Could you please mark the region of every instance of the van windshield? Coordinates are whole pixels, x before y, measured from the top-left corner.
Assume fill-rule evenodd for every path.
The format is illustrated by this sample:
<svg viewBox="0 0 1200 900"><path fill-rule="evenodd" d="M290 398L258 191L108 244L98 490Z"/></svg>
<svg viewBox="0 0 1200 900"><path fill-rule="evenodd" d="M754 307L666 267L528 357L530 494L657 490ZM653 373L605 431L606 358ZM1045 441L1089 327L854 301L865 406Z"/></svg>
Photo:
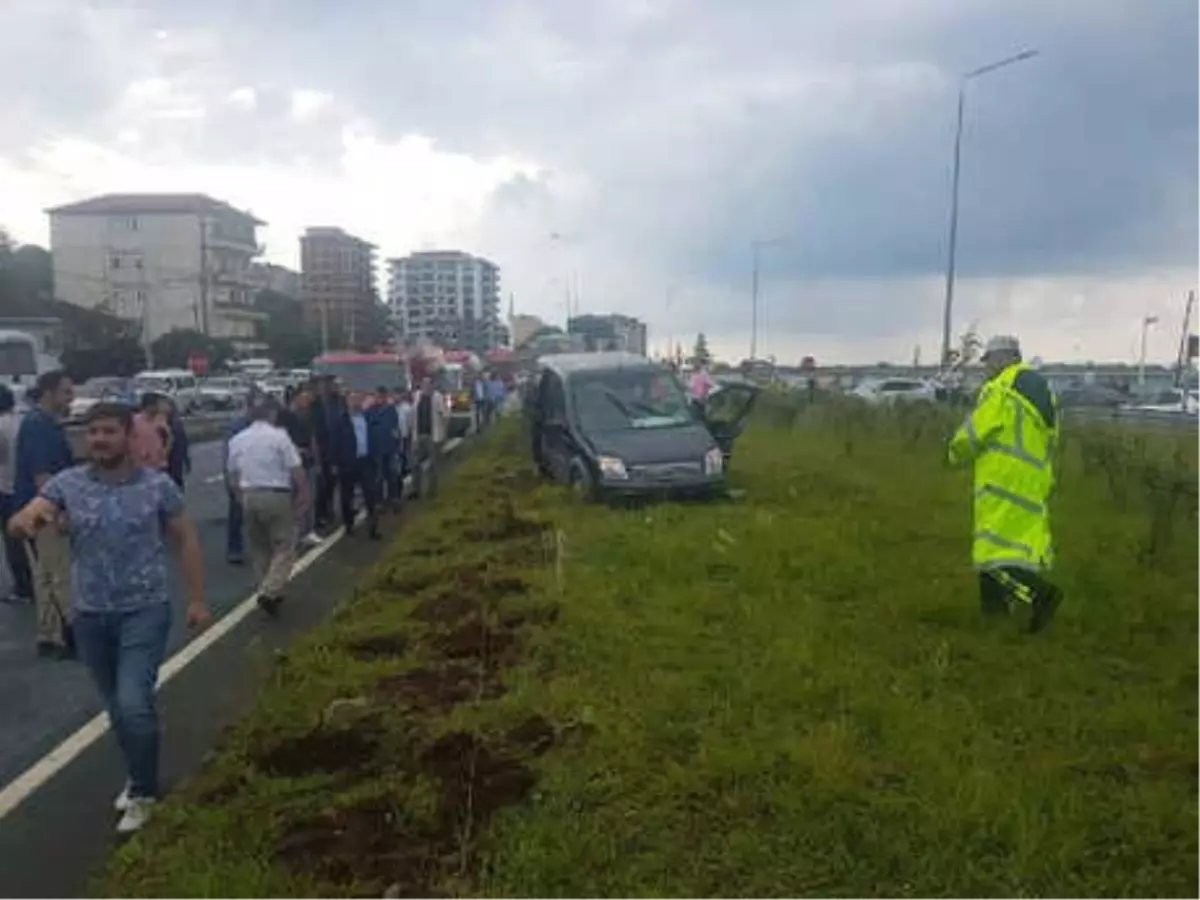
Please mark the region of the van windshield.
<svg viewBox="0 0 1200 900"><path fill-rule="evenodd" d="M673 427L693 423L695 419L687 397L676 378L665 370L646 368L577 374L570 379L572 402L579 425L585 431L602 432Z"/></svg>

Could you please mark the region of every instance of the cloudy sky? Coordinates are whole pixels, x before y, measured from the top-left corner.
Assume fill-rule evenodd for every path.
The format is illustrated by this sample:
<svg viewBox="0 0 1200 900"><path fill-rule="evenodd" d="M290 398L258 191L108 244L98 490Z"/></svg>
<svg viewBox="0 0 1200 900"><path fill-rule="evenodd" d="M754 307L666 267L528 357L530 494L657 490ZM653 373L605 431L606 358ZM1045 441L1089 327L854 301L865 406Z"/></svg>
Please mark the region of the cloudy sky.
<svg viewBox="0 0 1200 900"><path fill-rule="evenodd" d="M751 241L782 238L762 251L760 352L791 362L808 353L829 361L934 358L939 339L955 104L959 73L1032 47L1041 55L969 84L964 131L956 327L1020 333L1031 356L1125 360L1135 355L1141 317L1162 316L1150 339L1151 357L1173 357L1185 293L1197 280L1197 3L1193 0L700 0L205 0L0 0L0 221L24 241L47 241L44 207L108 191L205 191L265 218L268 258L296 266L298 233L308 224L338 224L379 244L385 256L438 247L462 248L496 260L519 311L562 320L570 291L587 311L631 313L649 321L652 343L691 342L701 329L724 357L745 357L750 343Z"/></svg>

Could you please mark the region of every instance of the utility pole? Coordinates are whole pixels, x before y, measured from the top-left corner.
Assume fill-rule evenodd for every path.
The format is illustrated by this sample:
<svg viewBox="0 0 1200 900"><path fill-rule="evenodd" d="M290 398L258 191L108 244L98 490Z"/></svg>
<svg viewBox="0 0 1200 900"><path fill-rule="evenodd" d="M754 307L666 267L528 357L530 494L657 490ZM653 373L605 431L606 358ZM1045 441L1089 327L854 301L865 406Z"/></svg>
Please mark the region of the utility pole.
<svg viewBox="0 0 1200 900"><path fill-rule="evenodd" d="M205 335L209 335L208 309L209 287L208 252L207 234L208 230L208 219L202 215L199 220L200 230L200 279L199 308L196 315L196 327Z"/></svg>
<svg viewBox="0 0 1200 900"><path fill-rule="evenodd" d="M1143 317L1141 327L1140 347L1138 363L1138 377L1139 393L1144 395L1145 391L1145 369L1147 350L1147 335L1149 327L1158 322L1158 317L1153 315L1148 315Z"/></svg>
<svg viewBox="0 0 1200 900"><path fill-rule="evenodd" d="M142 346L147 370L152 370L154 365L151 334L150 311L150 294L147 283L143 259L139 261L138 293L141 300L141 330Z"/></svg>
<svg viewBox="0 0 1200 900"><path fill-rule="evenodd" d="M1188 343L1191 315L1196 297L1195 289L1188 292L1181 332L1180 344L1177 358L1175 384L1176 388L1182 388L1186 382L1184 374L1187 368L1188 361Z"/></svg>

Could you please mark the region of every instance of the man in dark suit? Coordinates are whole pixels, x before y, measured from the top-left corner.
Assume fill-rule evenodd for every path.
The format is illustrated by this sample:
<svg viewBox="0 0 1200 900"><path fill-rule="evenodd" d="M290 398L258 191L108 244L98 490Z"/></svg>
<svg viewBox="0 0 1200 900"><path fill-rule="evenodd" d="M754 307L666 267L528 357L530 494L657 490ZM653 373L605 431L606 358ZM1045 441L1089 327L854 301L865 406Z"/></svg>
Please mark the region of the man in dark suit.
<svg viewBox="0 0 1200 900"><path fill-rule="evenodd" d="M385 386L380 386L376 392L374 403L365 411L369 430L369 443L376 463L380 500L391 510L398 510L401 500L401 483L399 471L400 433L400 418L391 394Z"/></svg>
<svg viewBox="0 0 1200 900"><path fill-rule="evenodd" d="M377 507L378 501L378 448L371 445L371 431L364 408L364 397L361 392L351 391L347 396L345 406L340 406L332 424L329 439L332 465L337 471L342 519L347 535L353 535L355 519L354 501L356 489L361 491L368 522L368 535L373 540L379 540Z"/></svg>

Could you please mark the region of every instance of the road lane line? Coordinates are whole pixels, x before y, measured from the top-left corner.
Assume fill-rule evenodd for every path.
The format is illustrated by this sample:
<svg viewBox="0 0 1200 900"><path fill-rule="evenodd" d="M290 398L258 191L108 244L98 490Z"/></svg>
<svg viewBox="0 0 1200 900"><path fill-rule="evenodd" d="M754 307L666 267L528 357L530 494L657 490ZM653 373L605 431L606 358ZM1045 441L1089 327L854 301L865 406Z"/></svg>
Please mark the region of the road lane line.
<svg viewBox="0 0 1200 900"><path fill-rule="evenodd" d="M8 815L107 732L110 727L107 712L100 712L0 790L0 822ZM194 639L183 646L164 663L160 669L157 685L158 690L215 643L231 631L256 609L258 594L256 590ZM294 563L289 580L296 578L329 551L345 534L345 527L340 527ZM447 455L462 443L462 438L451 438L443 445L442 454ZM356 523L365 519L365 512L359 511ZM410 474L403 483L406 488L411 484L412 478Z"/></svg>

